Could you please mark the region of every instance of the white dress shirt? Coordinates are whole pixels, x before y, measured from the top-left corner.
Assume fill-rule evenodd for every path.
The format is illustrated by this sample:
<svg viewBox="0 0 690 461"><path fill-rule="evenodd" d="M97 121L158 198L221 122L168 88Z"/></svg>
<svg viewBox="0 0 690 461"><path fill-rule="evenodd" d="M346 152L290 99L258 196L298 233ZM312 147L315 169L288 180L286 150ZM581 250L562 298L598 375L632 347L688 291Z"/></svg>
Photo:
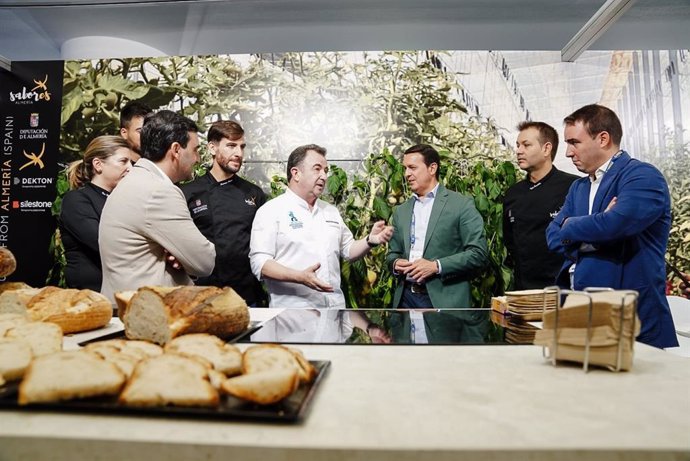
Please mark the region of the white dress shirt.
<svg viewBox="0 0 690 461"><path fill-rule="evenodd" d="M410 250L408 261L413 262L422 258L426 240L426 235L436 195L437 195L439 185L438 184L422 198L417 194L412 195L414 199L413 212L410 234L411 235ZM438 259L436 262L439 270L439 275L442 271L441 263ZM414 280L408 277L407 280L414 283Z"/></svg>
<svg viewBox="0 0 690 461"><path fill-rule="evenodd" d="M427 193L424 197L414 194L414 201L411 234L412 238L409 257L409 261L413 262L421 258L423 254L425 244L428 225L433 207L434 202L438 189L438 184L436 187Z"/></svg>
<svg viewBox="0 0 690 461"><path fill-rule="evenodd" d="M340 287L340 257L349 259L350 248L354 241L353 235L343 221L336 207L318 199L311 211L307 202L288 189L284 194L269 201L257 211L253 222L250 246L250 262L252 271L258 279L262 280L261 271L266 261L273 260L288 268L301 271L317 263L322 264L316 273L317 277L333 286L334 291L330 293L320 292L298 283L279 281L267 278L265 281L270 297L269 307L290 307L346 308L344 295Z"/></svg>
<svg viewBox="0 0 690 461"><path fill-rule="evenodd" d="M590 183L589 206L588 210L590 215L592 214L592 209L594 200L599 187L602 181L603 176L608 170L612 162L612 159L610 159L599 167L595 172L593 177L589 175Z"/></svg>
<svg viewBox="0 0 690 461"><path fill-rule="evenodd" d="M594 176L595 177L589 176L590 184L590 190L588 200L588 214L592 214L593 203L597 192L603 177L610 167L613 161L619 157L622 151L619 151L616 155L604 163L595 171ZM596 251L597 248L593 245L584 241L580 246L579 251L584 252L591 252ZM577 264L575 263L569 267L570 285L571 290L574 290L574 273Z"/></svg>

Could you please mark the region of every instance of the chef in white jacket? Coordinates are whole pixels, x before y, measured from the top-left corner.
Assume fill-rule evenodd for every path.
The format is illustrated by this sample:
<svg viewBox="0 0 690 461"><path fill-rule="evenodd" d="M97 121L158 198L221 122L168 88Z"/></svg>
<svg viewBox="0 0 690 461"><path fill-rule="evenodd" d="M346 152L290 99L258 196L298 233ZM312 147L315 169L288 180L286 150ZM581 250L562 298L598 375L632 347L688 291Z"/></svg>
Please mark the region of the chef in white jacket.
<svg viewBox="0 0 690 461"><path fill-rule="evenodd" d="M285 193L267 203L258 210L253 222L250 246L250 262L254 275L265 283L270 296L269 307L296 307L345 308L345 299L340 286L340 258L355 260L364 256L374 247L389 241L394 229L381 221L374 224L370 233L364 239L354 240L352 232L346 226L336 207L319 199L326 186L328 167L325 148L312 144L296 148L289 156L287 167L288 188Z"/></svg>

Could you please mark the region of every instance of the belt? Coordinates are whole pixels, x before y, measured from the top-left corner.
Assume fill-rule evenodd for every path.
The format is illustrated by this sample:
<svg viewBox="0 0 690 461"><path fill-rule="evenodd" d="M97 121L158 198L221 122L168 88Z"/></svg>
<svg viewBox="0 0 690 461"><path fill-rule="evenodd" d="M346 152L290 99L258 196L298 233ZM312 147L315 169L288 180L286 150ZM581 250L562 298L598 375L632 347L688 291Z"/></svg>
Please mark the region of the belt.
<svg viewBox="0 0 690 461"><path fill-rule="evenodd" d="M409 289L412 293L417 294L426 294L428 293L427 288L425 284L414 283L406 282L405 287Z"/></svg>

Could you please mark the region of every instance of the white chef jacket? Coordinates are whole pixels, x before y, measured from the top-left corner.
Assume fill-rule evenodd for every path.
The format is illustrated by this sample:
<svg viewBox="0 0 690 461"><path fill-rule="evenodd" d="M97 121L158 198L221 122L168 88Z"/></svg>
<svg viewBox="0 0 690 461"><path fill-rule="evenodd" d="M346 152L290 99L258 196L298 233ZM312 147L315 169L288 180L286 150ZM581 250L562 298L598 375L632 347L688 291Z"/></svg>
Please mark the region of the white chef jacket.
<svg viewBox="0 0 690 461"><path fill-rule="evenodd" d="M271 259L289 268L296 270L303 270L317 263L322 264L316 273L317 277L333 286L334 291L330 293L320 292L298 283L278 281L266 278L265 282L270 296L269 307L289 307L345 308L345 299L340 286L340 257L349 259L350 248L354 241L352 233L344 223L336 207L318 199L311 211L306 201L287 188L285 193L269 201L258 209L253 222L250 245L250 261L252 272L261 281L261 271L265 262Z"/></svg>

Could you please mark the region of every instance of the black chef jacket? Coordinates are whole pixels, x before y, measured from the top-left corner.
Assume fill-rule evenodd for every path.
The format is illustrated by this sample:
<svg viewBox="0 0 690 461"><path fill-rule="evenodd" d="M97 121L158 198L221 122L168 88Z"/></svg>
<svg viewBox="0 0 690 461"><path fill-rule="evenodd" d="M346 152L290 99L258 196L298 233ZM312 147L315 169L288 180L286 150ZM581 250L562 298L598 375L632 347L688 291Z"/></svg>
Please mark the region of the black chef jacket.
<svg viewBox="0 0 690 461"><path fill-rule="evenodd" d="M260 284L251 271L248 254L253 220L258 208L266 202L266 196L259 187L237 176L230 179L219 182L209 173L181 187L187 201L188 207L195 224L206 238L215 244L216 254L215 268L211 275L196 280L196 285L227 286L233 288L250 305L263 304L264 293Z"/></svg>
<svg viewBox="0 0 690 461"><path fill-rule="evenodd" d="M60 233L66 257L65 278L67 286L71 288L86 289L100 291L102 280L102 272L98 241L99 224L102 211L108 196L109 192L93 184L89 183L82 188L67 192L63 197L59 222Z"/></svg>
<svg viewBox="0 0 690 461"><path fill-rule="evenodd" d="M546 176L536 183L530 181L529 176L508 189L504 198L503 222L504 240L515 271L515 289L543 288L555 284L555 278L563 262L563 257L549 251L546 241L545 232L546 228L562 207L571 184L578 177L561 171L554 166Z"/></svg>

